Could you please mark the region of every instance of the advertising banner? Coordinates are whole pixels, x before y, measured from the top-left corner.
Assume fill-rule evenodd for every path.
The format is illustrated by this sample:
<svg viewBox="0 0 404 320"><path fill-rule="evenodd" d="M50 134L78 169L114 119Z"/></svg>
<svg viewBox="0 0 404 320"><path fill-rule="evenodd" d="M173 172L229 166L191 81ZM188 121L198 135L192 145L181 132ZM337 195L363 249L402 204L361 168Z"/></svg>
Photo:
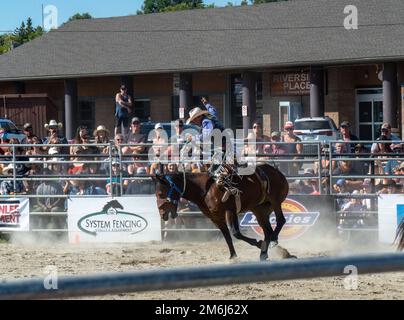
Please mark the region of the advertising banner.
<svg viewBox="0 0 404 320"><path fill-rule="evenodd" d="M0 199L0 231L29 231L29 199Z"/></svg>
<svg viewBox="0 0 404 320"><path fill-rule="evenodd" d="M379 241L383 243L393 244L395 237L397 228L400 222L404 217L404 195L400 194L380 194L378 200L378 219Z"/></svg>
<svg viewBox="0 0 404 320"><path fill-rule="evenodd" d="M109 198L73 198L68 201L68 219L69 243L90 242L142 242L155 240L160 242L161 238L161 221L156 202L156 195L144 195L140 196Z"/></svg>
<svg viewBox="0 0 404 320"><path fill-rule="evenodd" d="M332 196L311 196L305 195L297 196L290 196L283 202L282 207L286 222L279 236L279 240L283 241L294 240L304 240L313 241L316 239L321 241L328 237L332 238L336 238L336 220L334 206L334 200ZM241 216L240 227L251 236L260 239L264 239L264 234L261 228L258 224L255 217L252 212L248 212ZM273 228L276 226L276 218L274 212L270 216L270 221Z"/></svg>

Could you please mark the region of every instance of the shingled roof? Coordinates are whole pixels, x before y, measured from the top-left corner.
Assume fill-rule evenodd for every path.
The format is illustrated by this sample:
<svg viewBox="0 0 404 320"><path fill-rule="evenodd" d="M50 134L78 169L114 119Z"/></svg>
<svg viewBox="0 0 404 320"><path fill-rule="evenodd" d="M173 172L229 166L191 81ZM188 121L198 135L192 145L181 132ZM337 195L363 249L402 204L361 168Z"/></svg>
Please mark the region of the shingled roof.
<svg viewBox="0 0 404 320"><path fill-rule="evenodd" d="M0 80L61 78L146 73L200 71L241 68L300 66L308 65L399 60L404 59L404 0L292 0L259 5L195 10L167 13L72 21L0 57ZM359 30L347 30L343 27L344 7L351 4L356 5L359 13Z"/></svg>

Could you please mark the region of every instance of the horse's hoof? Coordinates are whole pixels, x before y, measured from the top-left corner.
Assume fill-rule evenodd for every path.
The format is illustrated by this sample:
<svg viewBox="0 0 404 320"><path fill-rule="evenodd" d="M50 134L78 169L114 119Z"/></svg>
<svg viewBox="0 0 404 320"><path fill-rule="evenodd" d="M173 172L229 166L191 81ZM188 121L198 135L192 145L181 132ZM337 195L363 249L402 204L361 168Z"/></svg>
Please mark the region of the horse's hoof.
<svg viewBox="0 0 404 320"><path fill-rule="evenodd" d="M229 259L231 259L229 260L237 258L237 254L234 253L233 255L232 253Z"/></svg>
<svg viewBox="0 0 404 320"><path fill-rule="evenodd" d="M260 254L260 261L266 261L268 258L268 254L264 253L266 254Z"/></svg>
<svg viewBox="0 0 404 320"><path fill-rule="evenodd" d="M277 245L278 247L278 241L270 241L269 247L272 248L276 247Z"/></svg>
<svg viewBox="0 0 404 320"><path fill-rule="evenodd" d="M263 242L264 241L261 240L257 241L256 245L258 248L262 248L262 244Z"/></svg>
<svg viewBox="0 0 404 320"><path fill-rule="evenodd" d="M297 259L297 256L293 255L289 255L288 259Z"/></svg>

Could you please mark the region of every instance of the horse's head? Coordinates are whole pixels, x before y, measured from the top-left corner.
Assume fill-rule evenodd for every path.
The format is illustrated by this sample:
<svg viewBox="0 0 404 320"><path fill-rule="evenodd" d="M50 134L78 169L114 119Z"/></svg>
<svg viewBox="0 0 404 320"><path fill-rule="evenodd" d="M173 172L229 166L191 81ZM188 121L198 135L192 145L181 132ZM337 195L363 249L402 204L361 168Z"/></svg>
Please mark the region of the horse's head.
<svg viewBox="0 0 404 320"><path fill-rule="evenodd" d="M173 175L164 175L156 174L156 190L157 204L161 218L167 222L170 216L174 219L178 216L177 212L179 200L180 200L182 191L177 183L176 183Z"/></svg>

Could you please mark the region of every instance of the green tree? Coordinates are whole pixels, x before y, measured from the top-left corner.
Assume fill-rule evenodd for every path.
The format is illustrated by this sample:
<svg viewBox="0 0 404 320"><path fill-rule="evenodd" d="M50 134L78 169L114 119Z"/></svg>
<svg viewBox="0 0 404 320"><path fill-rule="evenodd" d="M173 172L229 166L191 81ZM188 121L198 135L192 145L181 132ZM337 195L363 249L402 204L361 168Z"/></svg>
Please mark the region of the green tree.
<svg viewBox="0 0 404 320"><path fill-rule="evenodd" d="M251 0L251 2L253 5L258 4L273 2L287 1L289 0Z"/></svg>
<svg viewBox="0 0 404 320"><path fill-rule="evenodd" d="M31 18L27 18L26 22L23 21L20 26L15 29L13 33L4 34L0 36L0 54L10 51L14 47L23 44L30 41L43 34L43 30L41 26L34 27Z"/></svg>
<svg viewBox="0 0 404 320"><path fill-rule="evenodd" d="M141 14L145 14L162 12L183 10L198 9L209 7L212 7L212 5L207 6L203 2L203 0L144 0L144 4L142 5L142 9L136 13Z"/></svg>
<svg viewBox="0 0 404 320"><path fill-rule="evenodd" d="M93 18L88 12L86 13L81 13L83 14L77 13L75 14L68 19L68 22L75 20L86 19L91 19Z"/></svg>

